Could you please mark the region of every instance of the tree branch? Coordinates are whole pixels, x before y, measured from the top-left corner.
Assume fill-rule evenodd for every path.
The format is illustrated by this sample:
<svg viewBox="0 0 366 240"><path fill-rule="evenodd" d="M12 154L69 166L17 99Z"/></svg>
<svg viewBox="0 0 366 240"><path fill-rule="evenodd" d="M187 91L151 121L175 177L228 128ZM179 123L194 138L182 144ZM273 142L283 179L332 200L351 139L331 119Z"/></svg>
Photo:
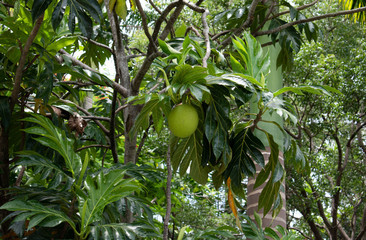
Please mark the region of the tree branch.
<svg viewBox="0 0 366 240"><path fill-rule="evenodd" d="M145 13L140 2L140 0L135 0L135 2L141 16L142 22L142 26L145 34L149 40L150 43L153 47L156 53L157 51L158 53L158 49L155 43L155 42L149 32L147 21L147 18Z"/></svg>
<svg viewBox="0 0 366 240"><path fill-rule="evenodd" d="M14 84L14 85L10 100L10 108L11 112L13 111L14 107L17 102L18 96L20 92L21 86L21 82L23 74L23 68L24 68L27 57L32 44L42 24L44 16L44 14L42 14L35 22L35 23L32 30L29 35L27 40L22 50L21 49L21 54L18 66L15 73Z"/></svg>
<svg viewBox="0 0 366 240"><path fill-rule="evenodd" d="M89 38L87 38L83 36L80 36L78 37L93 44L99 47L103 48L107 50L113 54L114 54L114 53L113 49L106 45L96 41Z"/></svg>
<svg viewBox="0 0 366 240"><path fill-rule="evenodd" d="M76 152L78 152L88 148L99 147L105 148L109 149L110 147L109 145L95 144L91 145L90 145L82 147L77 149Z"/></svg>
<svg viewBox="0 0 366 240"><path fill-rule="evenodd" d="M319 0L316 0L308 4L303 5L299 7L295 8L298 11L303 10L312 6L316 4ZM287 14L291 12L288 10L286 11L284 11L273 15L267 20L270 20L274 18L276 18L285 14Z"/></svg>
<svg viewBox="0 0 366 240"><path fill-rule="evenodd" d="M261 0L253 0L249 8L248 15L248 16L245 22L238 28L231 31L234 35L237 35L242 31L248 27L249 27L252 22L254 18L254 14L257 6L258 4ZM231 40L231 36L227 38L219 45L222 47L224 47L228 45Z"/></svg>
<svg viewBox="0 0 366 240"><path fill-rule="evenodd" d="M312 22L314 21L332 17L340 16L344 15L348 15L364 11L366 11L366 7L361 7L363 8L357 8L357 9L341 11L333 13L330 13L314 17L305 19L298 20L293 22L287 23L276 28L270 30L253 33L254 38L255 37L265 35L267 35L278 32L289 27L303 23Z"/></svg>
<svg viewBox="0 0 366 240"><path fill-rule="evenodd" d="M90 116L92 115L85 109L75 104L75 103L68 100L63 99L59 98L60 101L65 103L74 105L77 109L85 114L85 115ZM109 130L107 130L105 126L98 121L97 119L93 119L94 122L100 127L103 132L107 135L109 134Z"/></svg>
<svg viewBox="0 0 366 240"><path fill-rule="evenodd" d="M207 19L206 18L209 13L208 9L207 11L206 9L202 15L203 33L205 41L206 51L204 58L202 60L202 66L205 68L207 68L207 61L209 58L211 53L211 49L209 35L209 28L207 23Z"/></svg>
<svg viewBox="0 0 366 240"><path fill-rule="evenodd" d="M73 64L81 67L84 69L97 73L100 73L86 64L82 62L70 54L68 53L63 49L62 49L58 51L60 52L60 53L66 56L71 60ZM128 92L126 88L120 84L119 84L116 82L104 82L108 85L106 86L112 87L112 88L117 90L123 97L127 97L128 96Z"/></svg>
<svg viewBox="0 0 366 240"><path fill-rule="evenodd" d="M117 146L115 138L115 123L116 111L115 113L116 108L117 98L117 94L116 89L113 93L111 108L110 122L109 137L110 141L110 145L114 162L114 163L118 163L119 161L118 157ZM116 76L116 81L118 81L118 79Z"/></svg>

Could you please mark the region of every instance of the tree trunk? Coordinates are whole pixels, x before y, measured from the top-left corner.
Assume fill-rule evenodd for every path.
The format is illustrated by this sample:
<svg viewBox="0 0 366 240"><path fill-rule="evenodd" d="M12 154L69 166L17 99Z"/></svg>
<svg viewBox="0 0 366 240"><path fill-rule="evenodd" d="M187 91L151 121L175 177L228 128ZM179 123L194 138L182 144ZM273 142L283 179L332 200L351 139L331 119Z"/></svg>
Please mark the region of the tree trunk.
<svg viewBox="0 0 366 240"><path fill-rule="evenodd" d="M0 131L1 129L0 136L0 187L1 189L8 188L9 186L9 176L10 172L9 165L9 151L8 153L9 145L8 134L6 130L0 125ZM7 191L5 190L0 190L0 206L4 204L8 201L8 196L6 195ZM5 210L0 210L0 221L5 218L8 214L9 213ZM7 232L8 226L8 222L6 222L1 225L1 230L4 234Z"/></svg>

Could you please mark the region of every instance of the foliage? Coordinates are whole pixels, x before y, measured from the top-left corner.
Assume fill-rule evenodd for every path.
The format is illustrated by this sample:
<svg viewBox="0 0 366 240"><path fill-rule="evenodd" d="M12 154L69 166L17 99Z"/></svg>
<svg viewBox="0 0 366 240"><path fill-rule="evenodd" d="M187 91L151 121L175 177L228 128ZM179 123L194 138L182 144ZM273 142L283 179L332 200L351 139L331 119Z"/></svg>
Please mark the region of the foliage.
<svg viewBox="0 0 366 240"><path fill-rule="evenodd" d="M307 167L301 149L282 127L280 122L266 120L263 114L276 114L284 118L288 126L299 124L293 104L281 97L291 92L305 96L309 93L328 94L336 90L326 86L300 84L275 90L269 89L268 74L272 65L289 70L293 52L298 52L303 42L301 33L310 41L317 40L318 28L306 18L302 10L280 0L279 10L289 10L282 13L269 1L217 1L213 4L209 1L149 1L148 7L138 0L87 1L83 0L49 0L15 1L0 1L0 202L3 234L12 234L9 229L21 236L26 232L43 238L108 239L160 238L164 228L164 239L168 238L168 227L172 238L191 229L188 237L199 238L235 237L233 221L224 223L216 218L211 221L217 225L200 229L193 227L193 221L189 220L183 224L178 222L176 216L191 198L187 189L183 195L179 187L189 184L199 191L218 191L223 197L217 201L226 206L224 212L234 212L237 227L255 232L263 238L263 230L240 224L245 198L245 179L256 174L255 165L262 167L255 185L266 183L259 200L259 207L275 215L281 207L279 190L286 173L277 160L282 144L278 144L279 138L257 125L264 122L279 129L286 136L285 155L298 171ZM200 118L196 132L186 138L171 137L166 127L167 117L174 106L181 103L188 103L195 108ZM276 62L272 61L265 45L278 46L281 52ZM261 152L267 143L271 149L271 155L266 165ZM171 190L169 160L181 178L174 174ZM265 43L253 38L270 34L271 42ZM204 199L195 197L194 210ZM172 216L162 220L171 209ZM304 21L300 24L288 25L297 21ZM229 207L226 203L226 190ZM190 178L184 176L188 171Z"/></svg>
<svg viewBox="0 0 366 240"><path fill-rule="evenodd" d="M303 136L297 140L302 151L308 160L309 164L307 171L295 171L289 168L287 181L290 195L288 205L291 215L291 222L307 236L313 235L321 239L330 238L342 232L342 239L352 235L360 237L364 227L362 223L366 215L362 212L365 206L363 184L365 154L364 149L364 100L364 71L361 66L364 58L364 33L361 26L348 20L335 19L322 22L319 26L324 29L325 37L317 44L309 44L300 51L295 62L295 71L285 78L288 85L322 83L329 84L339 90L341 94L314 97L306 95L293 97L293 102L298 112L303 112L302 120L298 123L299 129L290 129L296 136ZM337 218L337 230L328 232L319 227L311 228L311 223L327 228L334 223ZM300 214L311 221L296 220L295 216ZM331 28L335 29L330 32L325 30ZM303 201L304 197L309 200Z"/></svg>
<svg viewBox="0 0 366 240"><path fill-rule="evenodd" d="M103 213L108 205L119 200L124 197L128 196L133 192L140 190L142 188L132 179L125 179L124 176L131 169L124 167L107 169L103 169L93 173L88 171L90 158L88 152L83 153L83 162L81 165L81 156L73 151L73 141L65 136L65 132L54 126L50 120L40 115L33 114L29 117L22 120L37 124L24 130L24 131L31 134L40 136L34 140L39 142L43 145L52 149L64 159L64 166L62 167L52 163L53 159L48 159L33 151L24 151L20 153L23 157L19 164L36 167L37 170L46 181L46 186L43 190L42 194L45 198L37 200L38 196L16 195L13 200L0 207L11 211L15 211L12 217L16 216L11 227L15 230L17 223L22 221L29 220L27 230L31 230L34 226L43 227L54 227L62 223L66 223L71 227L78 239L87 239L92 227L94 236L97 237L96 232L108 231L111 235L103 234L104 238L111 239L117 234L127 235L129 236L139 234L143 228L154 229L150 226L145 224L130 225L122 223L103 223L107 220ZM46 196L52 196L53 190L59 194L68 195L71 199L63 199L63 204L69 207L63 208L53 202L51 198ZM60 185L64 177L71 182L65 186ZM70 206L68 203L72 199ZM33 191L30 189L26 191Z"/></svg>

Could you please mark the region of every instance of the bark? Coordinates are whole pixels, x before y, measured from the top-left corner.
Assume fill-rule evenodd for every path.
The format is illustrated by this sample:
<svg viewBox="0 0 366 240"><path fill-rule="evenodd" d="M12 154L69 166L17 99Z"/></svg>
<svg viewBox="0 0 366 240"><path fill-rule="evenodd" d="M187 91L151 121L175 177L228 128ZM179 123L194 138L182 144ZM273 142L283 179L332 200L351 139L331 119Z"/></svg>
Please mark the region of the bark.
<svg viewBox="0 0 366 240"><path fill-rule="evenodd" d="M169 223L171 211L171 187L172 173L170 157L170 147L168 147L167 156L167 176L166 195L166 203L167 201L166 214L164 220L164 221L163 240L168 240L169 234Z"/></svg>
<svg viewBox="0 0 366 240"><path fill-rule="evenodd" d="M9 165L9 154L8 150L9 148L8 133L0 124L1 131L0 133L0 206L7 202L8 198L6 194L8 192L5 190L1 190L1 189L8 188L9 186L9 176L10 172ZM8 228L9 223L7 222L6 222L1 225L1 231L5 234ZM4 219L8 214L8 211L4 210L0 210L0 219Z"/></svg>
<svg viewBox="0 0 366 240"><path fill-rule="evenodd" d="M310 207L311 205L306 203L302 205L306 206L302 209L304 210L300 211L304 217L310 228L313 233L314 237L315 240L323 240L323 237L322 237L320 232L314 221L312 216L312 212ZM301 197L304 199L308 199L308 197L306 192L303 188L301 191Z"/></svg>

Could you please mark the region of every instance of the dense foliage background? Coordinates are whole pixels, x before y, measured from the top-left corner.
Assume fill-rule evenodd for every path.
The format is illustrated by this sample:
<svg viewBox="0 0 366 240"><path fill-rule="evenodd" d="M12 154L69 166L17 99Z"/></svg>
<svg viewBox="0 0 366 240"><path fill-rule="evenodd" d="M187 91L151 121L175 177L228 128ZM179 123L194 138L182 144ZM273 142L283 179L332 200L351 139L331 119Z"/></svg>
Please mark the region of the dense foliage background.
<svg viewBox="0 0 366 240"><path fill-rule="evenodd" d="M364 1L201 1L179 0L175 1L103 0L5 0L0 2L0 205L1 239L242 239L366 239L365 176L366 172L365 121L365 63L366 51L364 26L356 21L364 21ZM200 120L196 131L189 137L181 139L171 134L166 123L171 109L180 103L191 104L196 110ZM247 216L249 178L256 175L255 186L262 190L256 205L270 216L287 209L287 222L281 226L262 226L262 213ZM274 72L283 73L285 85L275 89L271 87ZM263 152L267 149L271 152L266 163ZM279 159L283 151L285 164L281 165ZM280 186L286 179L286 189ZM355 18L344 18L353 14Z"/></svg>

